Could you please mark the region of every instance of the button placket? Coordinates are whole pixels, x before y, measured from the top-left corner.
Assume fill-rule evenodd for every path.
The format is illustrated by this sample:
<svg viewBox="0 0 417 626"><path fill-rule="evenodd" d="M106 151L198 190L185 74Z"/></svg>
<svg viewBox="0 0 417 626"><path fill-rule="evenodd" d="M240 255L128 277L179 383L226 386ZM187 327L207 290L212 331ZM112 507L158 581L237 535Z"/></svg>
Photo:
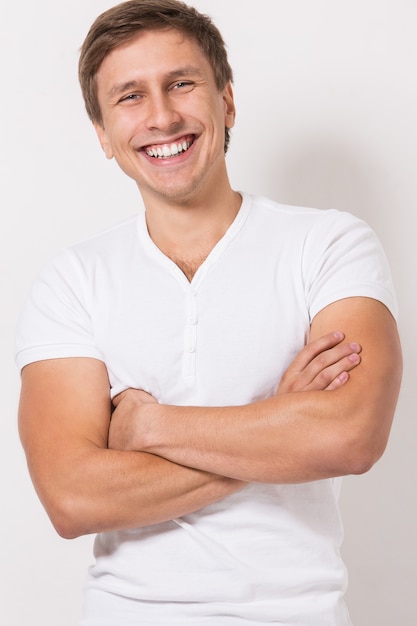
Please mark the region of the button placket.
<svg viewBox="0 0 417 626"><path fill-rule="evenodd" d="M185 378L189 380L194 379L196 374L196 361L197 339L197 326L198 322L197 301L197 293L192 289L188 295L187 303L185 336L184 357L183 363L184 365L184 369L183 373Z"/></svg>

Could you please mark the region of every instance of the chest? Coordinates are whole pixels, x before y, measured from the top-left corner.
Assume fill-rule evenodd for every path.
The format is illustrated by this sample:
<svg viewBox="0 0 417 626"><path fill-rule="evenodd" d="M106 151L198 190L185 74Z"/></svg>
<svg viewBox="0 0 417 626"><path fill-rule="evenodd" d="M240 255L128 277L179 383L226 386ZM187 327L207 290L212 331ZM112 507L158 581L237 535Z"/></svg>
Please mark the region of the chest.
<svg viewBox="0 0 417 626"><path fill-rule="evenodd" d="M272 395L284 370L305 341L309 325L302 287L290 278L284 283L274 266L262 266L249 260L238 265L222 262L201 269L190 283L177 266L167 268L153 266L145 271L132 272L122 285L113 284L111 306L105 303L108 298L107 289L97 289L93 318L96 341L105 358L112 386L117 390L127 387L141 388L151 393L161 402L183 404L197 403L206 405L241 404Z"/></svg>

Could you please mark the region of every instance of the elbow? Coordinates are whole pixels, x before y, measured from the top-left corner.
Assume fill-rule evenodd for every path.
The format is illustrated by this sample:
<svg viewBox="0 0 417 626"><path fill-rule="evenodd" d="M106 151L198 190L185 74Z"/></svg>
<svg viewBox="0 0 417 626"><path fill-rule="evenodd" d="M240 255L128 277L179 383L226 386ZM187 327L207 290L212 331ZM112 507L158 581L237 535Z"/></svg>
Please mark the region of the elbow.
<svg viewBox="0 0 417 626"><path fill-rule="evenodd" d="M353 436L346 437L341 447L340 456L342 463L340 474L347 475L361 475L369 472L383 454L387 445L388 435L363 433L359 431Z"/></svg>
<svg viewBox="0 0 417 626"><path fill-rule="evenodd" d="M64 539L69 540L75 539L81 536L81 533L76 532L75 530L64 525L63 526L54 524L54 527L57 533L60 537Z"/></svg>
<svg viewBox="0 0 417 626"><path fill-rule="evenodd" d="M75 538L92 533L96 531L91 527L86 518L79 501L74 497L60 497L51 505L47 507L47 512L54 528L60 537L70 540Z"/></svg>
<svg viewBox="0 0 417 626"><path fill-rule="evenodd" d="M35 480L32 473L32 479L36 492L43 507L48 516L51 523L58 535L64 539L74 539L95 532L93 528L89 529L88 516L86 515L88 508L82 502L83 498L67 488L52 486L48 483L39 479L39 477Z"/></svg>
<svg viewBox="0 0 417 626"><path fill-rule="evenodd" d="M361 475L366 473L371 470L375 463L378 461L382 454L382 452L378 454L374 453L372 450L366 449L349 455L347 459L346 465L343 473L346 475Z"/></svg>
<svg viewBox="0 0 417 626"><path fill-rule="evenodd" d="M49 515L54 528L57 533L61 538L69 540L78 538L84 534L88 534L89 533L82 532L79 528L79 524L70 519L68 516L63 516Z"/></svg>
<svg viewBox="0 0 417 626"><path fill-rule="evenodd" d="M52 522L55 529L59 536L64 539L69 540L75 539L89 533L83 532L79 530L77 525L73 524L68 520L57 521L53 520Z"/></svg>

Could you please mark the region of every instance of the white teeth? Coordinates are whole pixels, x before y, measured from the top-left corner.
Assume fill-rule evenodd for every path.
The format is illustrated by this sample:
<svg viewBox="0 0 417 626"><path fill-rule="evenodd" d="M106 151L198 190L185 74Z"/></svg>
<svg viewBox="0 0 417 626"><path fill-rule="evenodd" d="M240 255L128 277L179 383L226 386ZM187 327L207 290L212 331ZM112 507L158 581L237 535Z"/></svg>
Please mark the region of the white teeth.
<svg viewBox="0 0 417 626"><path fill-rule="evenodd" d="M147 155L152 157L163 158L167 158L178 155L179 153L184 152L189 148L191 144L189 144L185 141L181 143L173 143L169 146L167 145L149 148L146 151Z"/></svg>

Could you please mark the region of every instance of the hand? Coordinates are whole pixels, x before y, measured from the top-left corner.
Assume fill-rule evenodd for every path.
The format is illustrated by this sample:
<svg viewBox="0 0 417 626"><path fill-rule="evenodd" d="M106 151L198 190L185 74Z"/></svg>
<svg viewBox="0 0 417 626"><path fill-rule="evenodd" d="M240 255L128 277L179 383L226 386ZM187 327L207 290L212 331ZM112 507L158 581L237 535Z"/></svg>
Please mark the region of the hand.
<svg viewBox="0 0 417 626"><path fill-rule="evenodd" d="M277 394L311 390L334 390L339 388L349 380L349 372L359 364L361 360L360 354L361 346L355 342L347 343L341 343L344 338L344 334L338 331L323 336L307 344L298 354L289 366L282 377L277 389Z"/></svg>
<svg viewBox="0 0 417 626"><path fill-rule="evenodd" d="M114 411L111 419L108 438L108 447L113 449L122 450L139 450L137 439L138 432L137 425L141 422L140 417L142 407L150 403L157 404L157 400L151 395L143 390L133 389L129 388L116 396L113 400Z"/></svg>
<svg viewBox="0 0 417 626"><path fill-rule="evenodd" d="M361 346L355 342L343 344L344 335L340 332L335 332L323 336L307 344L299 353L286 370L278 386L276 394L281 394L300 391L315 390L334 390L345 384L349 378L349 372L360 363L360 356ZM114 410L109 429L108 444L109 448L120 450L140 450L146 448L143 439L152 428L152 422L155 426L158 415L145 409L151 404L158 404L155 398L142 390L134 389L127 389L113 399Z"/></svg>

